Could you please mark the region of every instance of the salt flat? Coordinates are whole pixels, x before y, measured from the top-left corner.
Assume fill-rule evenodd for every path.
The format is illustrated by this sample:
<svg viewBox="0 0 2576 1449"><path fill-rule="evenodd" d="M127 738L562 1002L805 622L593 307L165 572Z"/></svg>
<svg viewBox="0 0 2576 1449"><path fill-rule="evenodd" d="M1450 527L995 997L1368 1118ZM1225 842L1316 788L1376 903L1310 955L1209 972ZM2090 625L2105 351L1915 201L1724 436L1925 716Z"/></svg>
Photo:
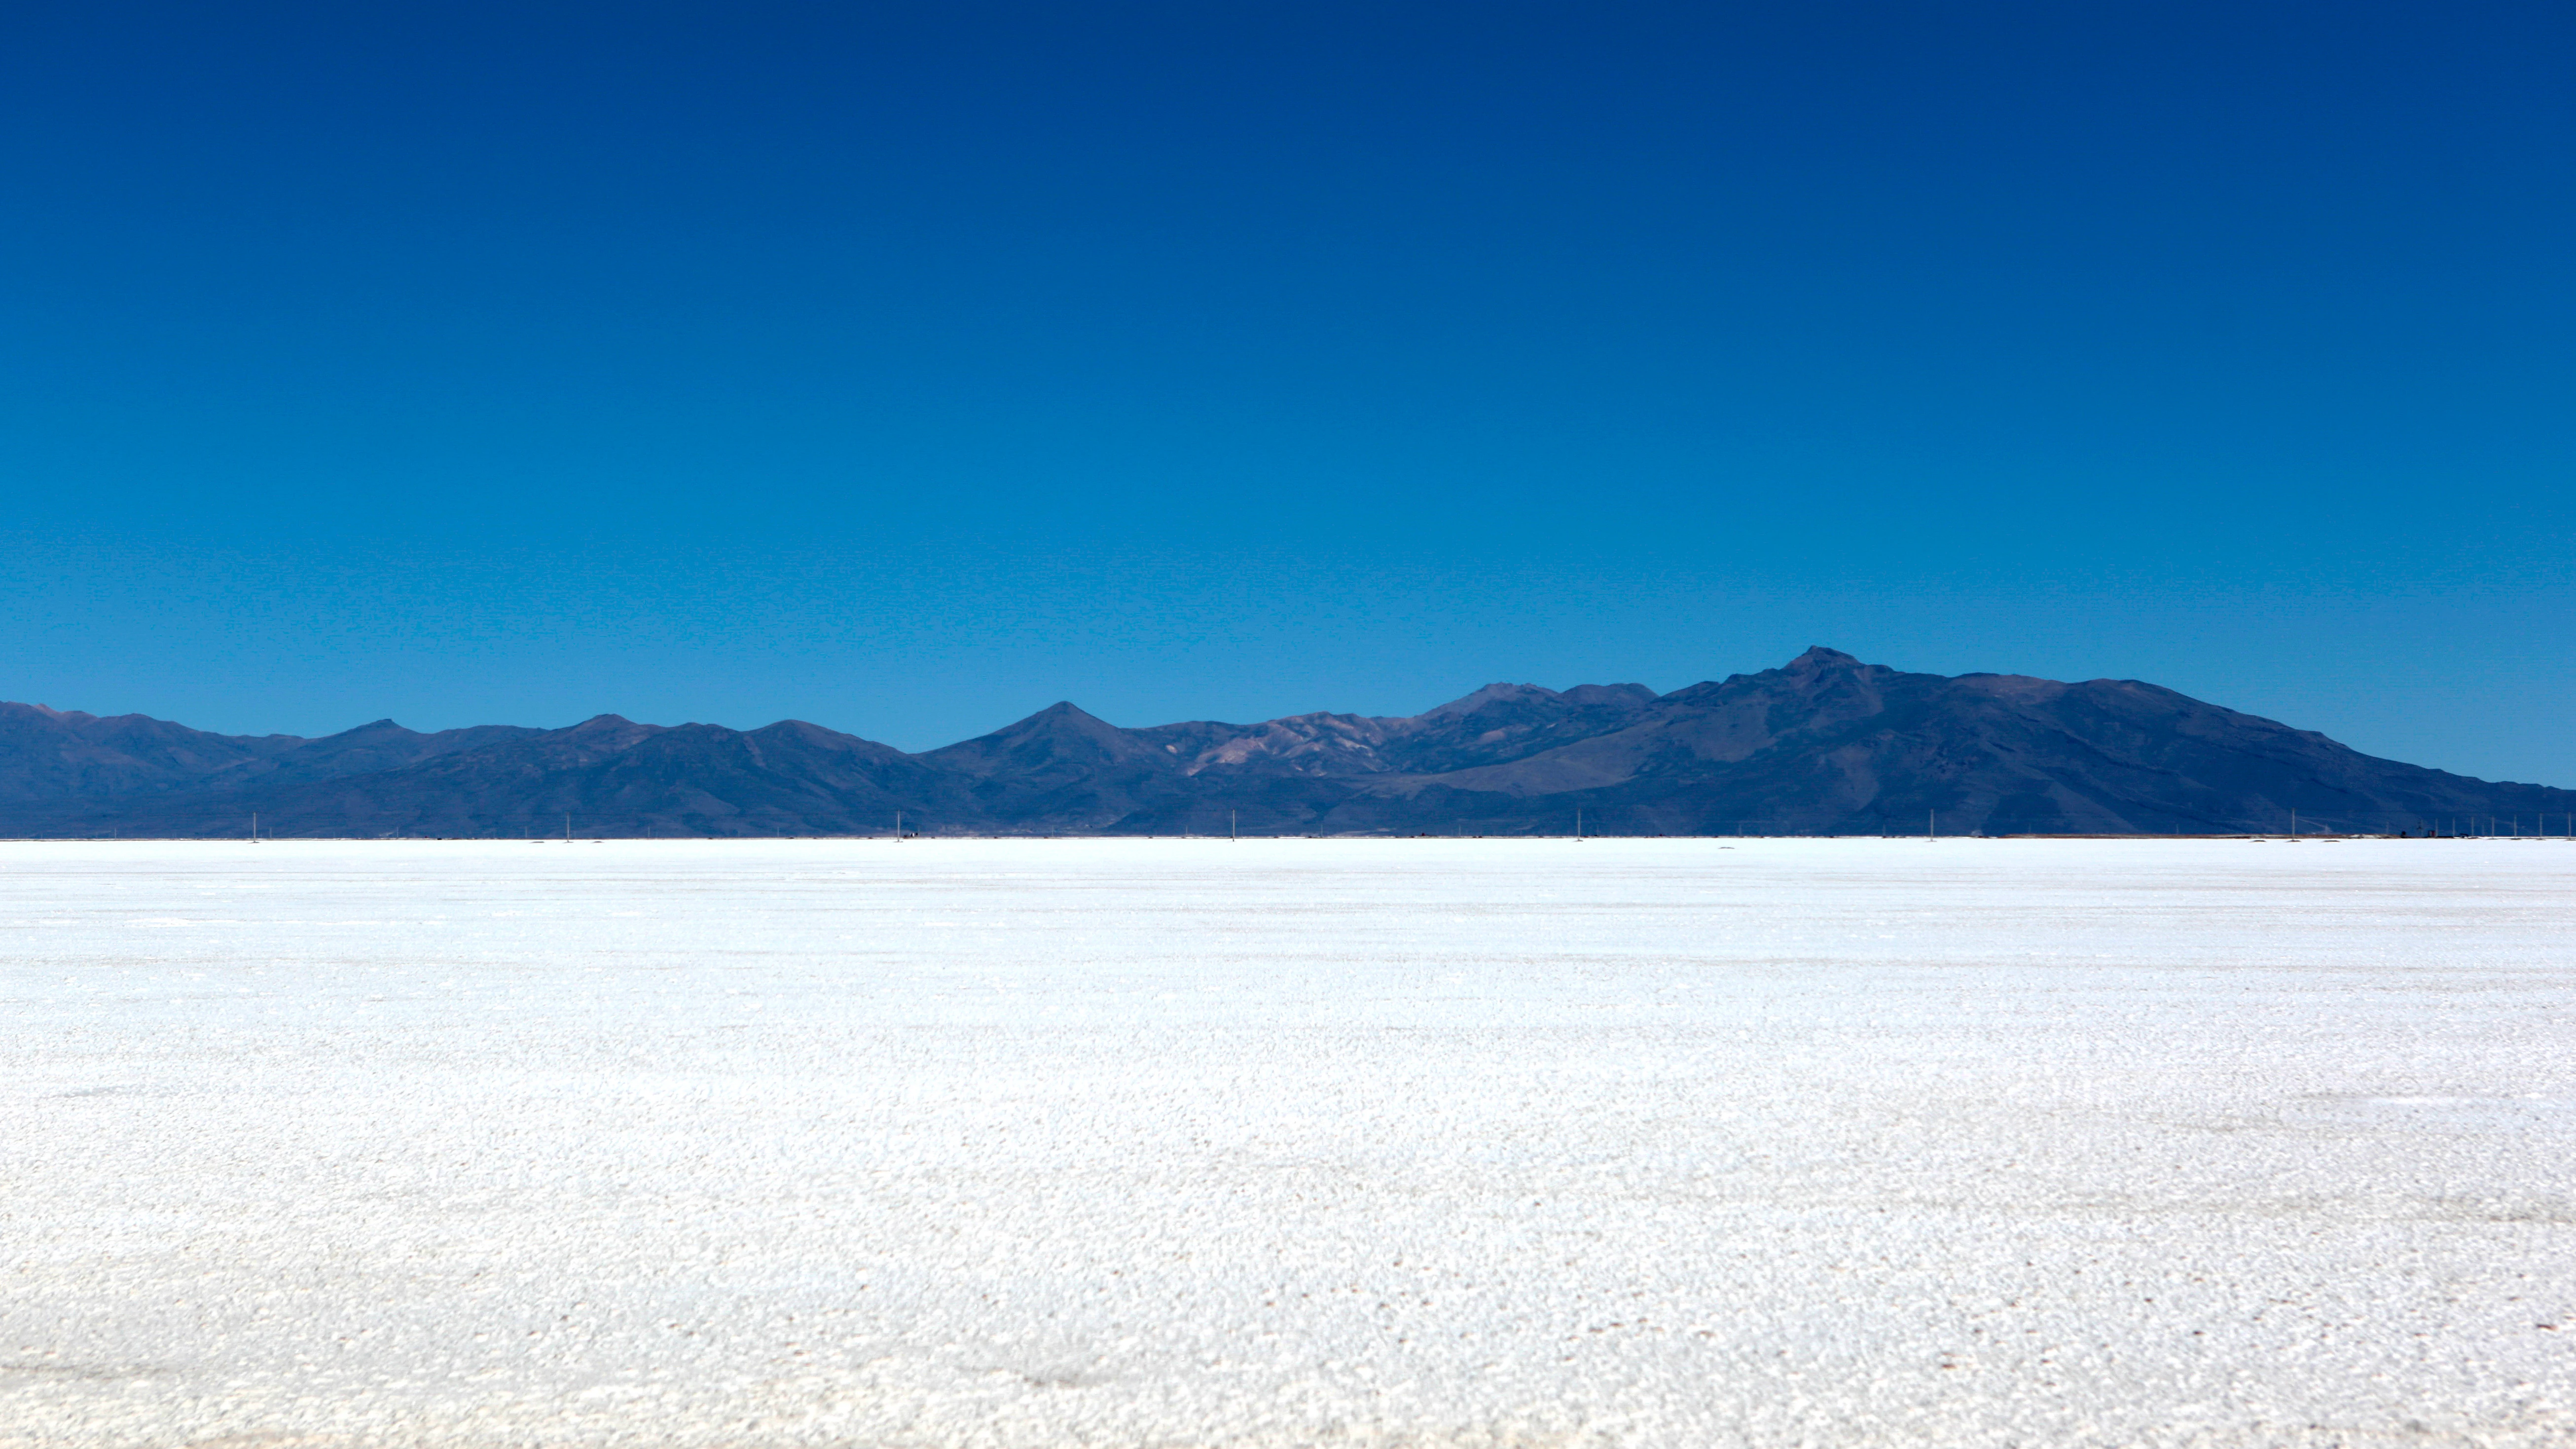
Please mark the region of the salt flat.
<svg viewBox="0 0 2576 1449"><path fill-rule="evenodd" d="M2499 1445L2576 1444L2576 847L2560 842L1153 840L0 844L0 1445Z"/></svg>

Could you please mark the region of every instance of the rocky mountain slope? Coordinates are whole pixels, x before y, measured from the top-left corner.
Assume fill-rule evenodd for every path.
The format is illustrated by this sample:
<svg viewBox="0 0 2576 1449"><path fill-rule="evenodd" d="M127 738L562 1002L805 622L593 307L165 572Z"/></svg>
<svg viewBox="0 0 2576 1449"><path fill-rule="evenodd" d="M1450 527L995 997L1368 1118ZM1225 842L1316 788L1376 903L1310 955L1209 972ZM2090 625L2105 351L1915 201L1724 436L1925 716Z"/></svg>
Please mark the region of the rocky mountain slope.
<svg viewBox="0 0 2576 1449"><path fill-rule="evenodd" d="M486 726L422 734L384 719L318 740L280 735L256 737L218 735L139 715L103 717L34 705L0 702L0 811L12 805L131 799L140 796L235 789L250 785L328 779L396 769L459 750L542 734L539 730L509 726Z"/></svg>
<svg viewBox="0 0 2576 1449"><path fill-rule="evenodd" d="M420 735L385 720L321 740L213 735L138 716L108 718L0 704L0 832L31 835L242 835L253 810L279 835L545 835L572 824L591 835L884 834L902 810L908 827L939 833L1570 833L1579 809L1589 830L1625 834L1914 833L1936 814L1944 833L2224 833L2285 829L2294 810L2314 827L2357 831L2447 829L2471 817L2560 816L2576 808L2576 791L2487 782L2362 755L2329 739L2138 682L1902 673L1818 647L1782 667L1657 695L1646 687L1493 685L1414 717L1307 714L1246 725L1206 721L1121 729L1062 702L992 734L917 755L794 720L744 732L710 725L652 726L605 715L560 731L495 726Z"/></svg>

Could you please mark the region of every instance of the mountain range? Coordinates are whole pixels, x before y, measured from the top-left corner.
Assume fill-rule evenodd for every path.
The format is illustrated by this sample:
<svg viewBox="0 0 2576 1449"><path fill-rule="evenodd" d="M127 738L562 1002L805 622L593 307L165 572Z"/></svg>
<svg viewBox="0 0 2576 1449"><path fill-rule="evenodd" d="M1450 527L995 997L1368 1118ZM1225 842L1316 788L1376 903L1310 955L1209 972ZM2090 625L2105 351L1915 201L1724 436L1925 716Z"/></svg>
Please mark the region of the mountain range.
<svg viewBox="0 0 2576 1449"><path fill-rule="evenodd" d="M1784 666L1660 694L1642 685L1492 685L1414 717L1306 714L1247 725L1205 721L1121 729L1062 702L991 734L916 755L796 720L744 732L707 724L651 726L607 714L555 731L498 725L418 734L385 719L325 738L223 736L137 715L106 717L0 702L0 835L241 837L257 812L262 835L340 837L554 835L569 827L586 836L888 835L896 825L932 834L1568 834L1656 834L2117 833L2194 834L2283 831L2295 813L2313 829L2365 832L2467 829L2488 817L2532 821L2576 810L2576 790L2480 780L2364 755L2322 736L2134 681L1904 673L1819 646Z"/></svg>

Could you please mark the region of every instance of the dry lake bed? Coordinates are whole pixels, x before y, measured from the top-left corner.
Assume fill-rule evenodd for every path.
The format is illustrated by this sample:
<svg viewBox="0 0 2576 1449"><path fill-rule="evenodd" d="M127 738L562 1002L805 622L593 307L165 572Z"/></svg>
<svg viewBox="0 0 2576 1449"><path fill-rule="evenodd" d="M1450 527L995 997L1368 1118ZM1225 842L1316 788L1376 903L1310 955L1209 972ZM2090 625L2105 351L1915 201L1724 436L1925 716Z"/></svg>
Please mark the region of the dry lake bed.
<svg viewBox="0 0 2576 1449"><path fill-rule="evenodd" d="M2576 1445L2576 842L1608 840L13 843L0 861L0 1446L883 1446Z"/></svg>

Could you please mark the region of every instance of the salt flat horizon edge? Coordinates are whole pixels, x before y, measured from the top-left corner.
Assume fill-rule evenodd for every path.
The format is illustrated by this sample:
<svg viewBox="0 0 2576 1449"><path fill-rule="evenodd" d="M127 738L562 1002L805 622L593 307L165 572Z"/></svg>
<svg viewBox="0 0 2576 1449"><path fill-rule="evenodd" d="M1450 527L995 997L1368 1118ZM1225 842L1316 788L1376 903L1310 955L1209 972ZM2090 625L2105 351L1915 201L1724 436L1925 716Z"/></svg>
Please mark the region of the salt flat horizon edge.
<svg viewBox="0 0 2576 1449"><path fill-rule="evenodd" d="M198 844L213 845L285 843L376 845L458 842L496 844L623 843L705 845L776 842L897 842L891 831L879 834L744 836L577 836L574 840L545 836L381 836L263 835L256 837L168 836L62 837L0 835L0 844ZM1216 835L966 834L906 832L904 840L1047 842L1076 843L1108 840L1222 842L1235 841L1375 841L1396 843L1418 840L1544 841L1652 840L1732 843L1747 840L1926 840L1926 833L1731 835L1435 835L1428 833L1353 832L1336 834ZM2215 841L2413 839L2497 839L2576 840L2576 836L2524 834L2416 837L2394 832L2313 832L2297 836L2285 831L2194 834L2144 832L1971 832L1936 838L1940 841L2040 840Z"/></svg>
<svg viewBox="0 0 2576 1449"><path fill-rule="evenodd" d="M2575 856L2351 837L2325 852L2245 851L2252 840L2144 838L1546 837L1019 839L606 839L568 856L513 840L0 842L1 1013L0 1445L607 1445L2576 1443Z"/></svg>

